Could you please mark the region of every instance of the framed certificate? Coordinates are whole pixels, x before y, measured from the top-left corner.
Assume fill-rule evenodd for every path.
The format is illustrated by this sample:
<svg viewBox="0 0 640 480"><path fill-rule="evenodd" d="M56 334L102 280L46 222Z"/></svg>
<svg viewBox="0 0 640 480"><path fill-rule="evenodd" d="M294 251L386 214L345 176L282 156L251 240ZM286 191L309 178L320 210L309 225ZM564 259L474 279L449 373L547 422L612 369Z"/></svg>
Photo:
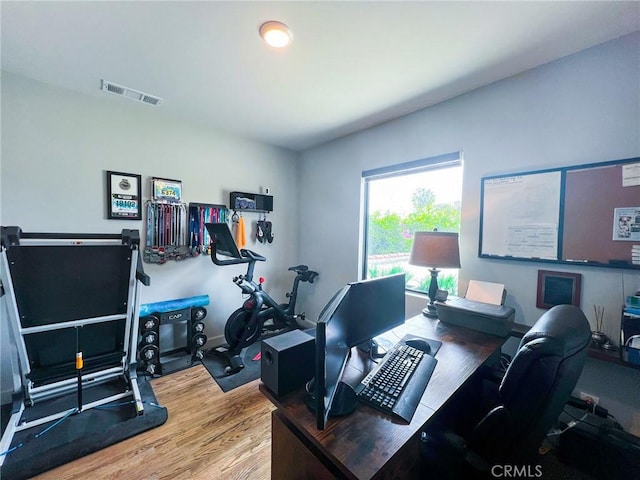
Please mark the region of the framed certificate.
<svg viewBox="0 0 640 480"><path fill-rule="evenodd" d="M141 199L141 175L132 174L112 171L107 171L107 219L141 220L142 216Z"/></svg>

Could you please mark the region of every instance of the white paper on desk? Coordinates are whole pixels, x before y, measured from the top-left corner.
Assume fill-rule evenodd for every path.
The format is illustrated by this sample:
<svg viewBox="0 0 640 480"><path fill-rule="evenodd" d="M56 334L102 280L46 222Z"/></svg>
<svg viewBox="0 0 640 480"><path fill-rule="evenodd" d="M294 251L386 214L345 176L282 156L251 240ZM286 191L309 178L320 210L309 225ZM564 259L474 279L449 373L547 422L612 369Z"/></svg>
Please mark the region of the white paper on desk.
<svg viewBox="0 0 640 480"><path fill-rule="evenodd" d="M474 280L470 280L468 286L465 297L468 300L476 301L496 305L502 305L504 289L504 285L495 283Z"/></svg>

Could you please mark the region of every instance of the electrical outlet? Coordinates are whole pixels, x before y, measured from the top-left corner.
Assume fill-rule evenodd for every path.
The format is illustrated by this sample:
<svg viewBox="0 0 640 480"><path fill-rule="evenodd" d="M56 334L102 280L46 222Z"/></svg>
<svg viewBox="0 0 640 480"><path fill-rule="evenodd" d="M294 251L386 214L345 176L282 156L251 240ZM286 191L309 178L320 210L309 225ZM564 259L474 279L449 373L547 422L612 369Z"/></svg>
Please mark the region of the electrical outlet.
<svg viewBox="0 0 640 480"><path fill-rule="evenodd" d="M586 392L580 392L580 399L595 405L599 405L599 397L596 396Z"/></svg>

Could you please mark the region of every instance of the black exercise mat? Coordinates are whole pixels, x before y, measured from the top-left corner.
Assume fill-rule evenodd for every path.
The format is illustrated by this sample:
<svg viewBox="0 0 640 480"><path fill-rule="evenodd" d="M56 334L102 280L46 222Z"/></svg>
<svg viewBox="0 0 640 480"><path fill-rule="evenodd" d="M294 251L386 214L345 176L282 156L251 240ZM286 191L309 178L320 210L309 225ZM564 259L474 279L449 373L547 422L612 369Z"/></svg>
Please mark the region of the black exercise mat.
<svg viewBox="0 0 640 480"><path fill-rule="evenodd" d="M150 383L140 379L139 387L144 406L144 415L136 415L134 404L129 403L132 397L126 397L101 407L85 410L79 414L69 416L54 427L50 427L56 422L51 422L16 433L11 444L11 449L22 442L22 446L7 454L4 463L0 469L0 477L4 480L23 479L31 477L161 425L166 422L168 416L166 408L151 404L158 404ZM89 396L97 392L104 386L94 386L84 392ZM52 401L60 406L67 400L72 402L75 395L71 395L69 399L62 398ZM27 413L33 415L33 409L39 408L37 404L26 409Z"/></svg>
<svg viewBox="0 0 640 480"><path fill-rule="evenodd" d="M228 376L223 370L228 364L225 358L217 354L212 350L206 353L204 357L201 361L212 377L224 392L227 392L261 377L261 362L259 356L261 349L261 341L259 340L244 349L240 355L244 363L245 367L237 373Z"/></svg>

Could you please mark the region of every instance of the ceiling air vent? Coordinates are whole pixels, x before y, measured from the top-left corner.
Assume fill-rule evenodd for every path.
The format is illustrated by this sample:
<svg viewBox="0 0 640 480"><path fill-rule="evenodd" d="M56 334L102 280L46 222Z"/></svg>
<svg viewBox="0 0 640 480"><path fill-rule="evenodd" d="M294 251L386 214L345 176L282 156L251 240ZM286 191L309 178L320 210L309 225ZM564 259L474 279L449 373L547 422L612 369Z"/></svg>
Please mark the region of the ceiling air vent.
<svg viewBox="0 0 640 480"><path fill-rule="evenodd" d="M101 90L126 97L133 100L138 101L159 107L163 100L161 98L145 93L107 81L103 79Z"/></svg>

